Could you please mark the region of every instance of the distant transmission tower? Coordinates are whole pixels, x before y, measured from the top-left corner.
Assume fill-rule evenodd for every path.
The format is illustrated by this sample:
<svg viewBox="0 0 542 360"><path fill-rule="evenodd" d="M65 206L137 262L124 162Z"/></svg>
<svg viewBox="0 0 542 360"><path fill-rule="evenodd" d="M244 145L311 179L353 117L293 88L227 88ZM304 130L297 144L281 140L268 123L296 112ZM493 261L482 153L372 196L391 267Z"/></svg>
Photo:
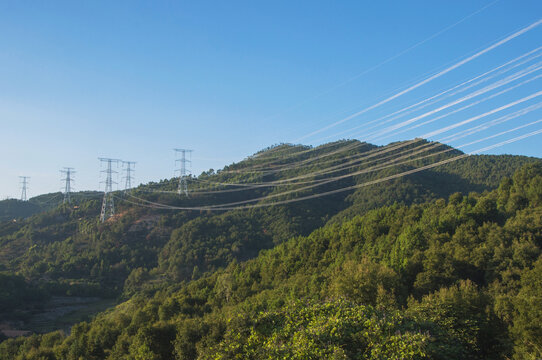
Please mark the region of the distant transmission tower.
<svg viewBox="0 0 542 360"><path fill-rule="evenodd" d="M28 179L31 177L25 176L19 176L19 177L21 180L21 201L27 201L27 191Z"/></svg>
<svg viewBox="0 0 542 360"><path fill-rule="evenodd" d="M136 162L128 161L122 161L122 163L125 168L124 167L125 175L124 177L125 181L125 188L124 190L125 192L131 188L132 186L131 184L133 177L132 173L134 172L134 169Z"/></svg>
<svg viewBox="0 0 542 360"><path fill-rule="evenodd" d="M114 215L114 200L112 192L113 184L117 183L113 181L112 174L117 172L112 169L112 163L118 164L121 160L108 158L98 158L101 163L106 163L106 169L101 171L106 173L106 180L104 181L105 185L104 194L100 218L100 221L103 222Z"/></svg>
<svg viewBox="0 0 542 360"><path fill-rule="evenodd" d="M68 205L71 201L71 184L73 180L72 176L75 172L74 173L73 168L68 167L64 167L64 169L59 171L65 176L65 177L61 180L65 182L64 189L64 198L63 203L68 203Z"/></svg>
<svg viewBox="0 0 542 360"><path fill-rule="evenodd" d="M193 150L185 149L174 149L176 157L175 164L180 163L180 168L175 170L179 172L179 176L178 193L179 195L183 193L188 197L188 189L186 176L187 174L186 164L192 162L186 158L187 153L190 157Z"/></svg>

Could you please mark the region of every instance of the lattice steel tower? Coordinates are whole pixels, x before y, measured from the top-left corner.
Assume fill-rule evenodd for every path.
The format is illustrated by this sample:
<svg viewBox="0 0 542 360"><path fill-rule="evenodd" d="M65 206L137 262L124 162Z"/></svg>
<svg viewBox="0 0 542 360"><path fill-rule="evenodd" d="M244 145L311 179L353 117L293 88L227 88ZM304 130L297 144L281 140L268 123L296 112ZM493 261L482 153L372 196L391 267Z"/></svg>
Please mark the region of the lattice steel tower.
<svg viewBox="0 0 542 360"><path fill-rule="evenodd" d="M61 180L65 182L64 187L64 196L63 203L68 203L68 205L71 201L71 184L73 180L72 176L75 172L72 168L68 167L64 167L64 169L59 171L65 176L65 177Z"/></svg>
<svg viewBox="0 0 542 360"><path fill-rule="evenodd" d="M31 177L25 176L19 176L19 177L21 180L21 201L27 201L27 191L28 179Z"/></svg>
<svg viewBox="0 0 542 360"><path fill-rule="evenodd" d="M193 150L185 149L174 149L176 157L175 164L180 163L180 168L175 170L179 172L179 178L178 191L177 191L179 195L183 193L188 196L187 174L186 164L192 162L186 158L188 153L190 157ZM179 156L180 154L180 158L176 158Z"/></svg>
<svg viewBox="0 0 542 360"><path fill-rule="evenodd" d="M112 193L113 189L113 184L117 184L113 179L112 173L113 174L118 172L112 169L112 164L116 164L118 167L118 163L122 160L117 159L105 158L98 158L102 164L105 163L106 165L106 169L101 171L106 173L106 180L103 182L105 183L104 194L100 218L100 221L103 222L114 215L114 198Z"/></svg>
<svg viewBox="0 0 542 360"><path fill-rule="evenodd" d="M136 162L130 161L122 161L122 162L124 169L125 175L123 178L125 181L125 186L124 190L125 192L131 188L132 187L131 182L132 182L134 169Z"/></svg>

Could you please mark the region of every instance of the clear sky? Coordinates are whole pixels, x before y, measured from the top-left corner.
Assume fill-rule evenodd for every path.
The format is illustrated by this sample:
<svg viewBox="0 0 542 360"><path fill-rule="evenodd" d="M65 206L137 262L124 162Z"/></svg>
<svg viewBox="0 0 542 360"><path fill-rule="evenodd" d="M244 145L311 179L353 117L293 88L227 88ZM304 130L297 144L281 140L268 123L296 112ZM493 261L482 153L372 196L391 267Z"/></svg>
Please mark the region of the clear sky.
<svg viewBox="0 0 542 360"><path fill-rule="evenodd" d="M306 135L369 106L465 58L542 18L542 0L350 1L72 1L0 1L0 197L20 197L18 175L31 176L28 196L60 190L60 169L65 166L75 167L76 190L99 189L100 156L136 161L136 181L145 182L173 177L175 148L193 148L193 174L239 160L269 145L303 138L303 143L315 144L356 135L347 130L457 84L542 45L542 25L459 68L379 108L311 137ZM490 101L486 107L458 114L457 121L542 90L540 78ZM542 134L490 151L542 157ZM515 120L511 127L542 118L541 110ZM408 132L373 142L381 144L418 135ZM392 57L396 57L362 76L356 76ZM404 54L400 53L427 39Z"/></svg>

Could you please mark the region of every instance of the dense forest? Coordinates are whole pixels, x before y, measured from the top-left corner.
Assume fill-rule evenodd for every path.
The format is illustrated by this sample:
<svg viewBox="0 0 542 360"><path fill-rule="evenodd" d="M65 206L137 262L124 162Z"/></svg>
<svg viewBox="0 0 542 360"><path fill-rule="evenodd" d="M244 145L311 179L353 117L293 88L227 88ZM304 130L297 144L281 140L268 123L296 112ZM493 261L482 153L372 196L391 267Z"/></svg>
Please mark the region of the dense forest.
<svg viewBox="0 0 542 360"><path fill-rule="evenodd" d="M0 226L0 301L3 311L13 318L25 319L21 306L57 296L95 296L115 298L119 304L85 322L76 323L69 332L61 330L8 339L0 344L0 359L378 359L536 359L542 357L542 162L538 159L515 156L471 156L403 177L390 178L396 174L462 154L454 149L422 140L378 146L345 140L315 148L280 144L218 171L210 170L191 180L191 197L171 196L177 186L174 179L142 185L127 194L119 193L117 216L99 224L100 199L95 193L81 194L74 202L26 213L5 211ZM352 189L300 202L243 209L175 211L143 205L157 202L173 207L254 201L264 205L275 193L280 201L347 187ZM296 177L304 180L275 187L226 187L236 191L219 191L227 184L277 182ZM301 182L307 179L323 182L318 188L310 188ZM432 157L415 157L421 146L428 148ZM391 179L379 185L359 186L387 176ZM328 184L327 178L337 175L349 175ZM333 175L327 172L333 165L338 169Z"/></svg>

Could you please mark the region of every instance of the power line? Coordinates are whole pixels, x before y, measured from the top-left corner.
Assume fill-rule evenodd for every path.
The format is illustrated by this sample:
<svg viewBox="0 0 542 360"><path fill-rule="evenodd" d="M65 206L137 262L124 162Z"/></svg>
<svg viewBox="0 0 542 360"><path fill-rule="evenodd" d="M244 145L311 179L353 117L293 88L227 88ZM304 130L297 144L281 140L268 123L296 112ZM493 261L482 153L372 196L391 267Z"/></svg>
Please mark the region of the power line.
<svg viewBox="0 0 542 360"><path fill-rule="evenodd" d="M30 179L30 177L26 176L19 176L19 177L21 180L21 201L27 201L27 191L28 179Z"/></svg>
<svg viewBox="0 0 542 360"><path fill-rule="evenodd" d="M316 95L289 107L280 113L268 117L264 120L269 120L299 107L307 103L315 100L363 76L379 68L397 58L405 54L442 34L460 24L466 20L492 6L500 0L496 0L471 13L452 24L442 29L428 37L390 57L371 67L323 91Z"/></svg>
<svg viewBox="0 0 542 360"><path fill-rule="evenodd" d="M258 198L239 202L217 205L209 205L201 208L214 208L226 210L233 209L232 205L239 205L261 200L265 200L276 197L322 185L330 182L353 176L402 164L445 153L453 150L453 148L423 156L416 159L411 159L398 163L395 161L409 157L442 145L442 143L423 144L421 147L411 149L408 151L415 151L408 155L403 155L379 165L375 165L357 172L330 178L316 184L283 192L273 194ZM531 111L539 107L539 104L521 110L515 113L490 121L483 126L486 128L502 122L507 121L522 114L526 111ZM509 132L518 130L524 127L539 123L541 121L536 121L504 132L462 145L461 147L488 140L488 139L505 134ZM471 131L480 131L480 126L476 126L468 131L461 131L457 134L451 135L457 138L464 137L470 135ZM540 133L541 131L536 131L523 136L517 137L511 142ZM331 167L311 174L315 175L316 173L323 174L336 171L336 170L329 171L335 167ZM399 144L396 148L405 146L407 144L413 144L414 140L403 144ZM488 112L475 117L480 118L487 116ZM357 160L344 164L339 164L338 167L351 164ZM496 146L500 146L510 142L506 141ZM490 146L481 150L484 151L495 146ZM351 168L357 165L341 168L344 169ZM184 209L200 209L198 208L181 208ZM379 159L375 159L375 161L380 161L384 158ZM302 178L305 176L300 176L296 178ZM164 206L168 207L168 205L162 204ZM425 150L422 148L430 148ZM152 203L157 205L159 203Z"/></svg>
<svg viewBox="0 0 542 360"><path fill-rule="evenodd" d="M511 76L459 99L451 102L443 106L394 125L390 125L383 129L377 130L370 134L373 137L387 137L390 132L397 130L401 128L407 128L400 131L410 130L441 119L443 117L453 113L475 105L486 99L490 99L502 93L513 89L521 84L515 85L500 92L451 112L437 117L416 125L409 126L417 121L465 101L473 99L474 97L493 90L500 86L505 85L512 81L519 79L519 76L525 76L531 72L539 70L538 63ZM365 160L370 157L365 154L361 156L357 155L343 156L343 161L350 157L358 158L349 162L335 165L307 174L283 180L267 182L263 184L267 184L281 185L285 182L289 182L312 176L325 174L338 171L342 171L359 165L360 157ZM514 102L482 114L475 116L463 121L442 128L425 134L426 137L443 133L501 111L530 100L542 95L542 92L537 92ZM106 188L104 192L104 201L102 205L102 209L101 220L104 221L108 212L110 218L114 213L114 206L112 194L112 173L117 173L111 169L111 162L119 162L122 160L101 158L98 160L107 162L108 168L102 171L107 173ZM180 156L175 162L179 161L181 167L176 170L180 173L177 194L185 193L188 197L187 174L187 165L192 161L187 159L187 155L191 155L192 150L184 149L174 149L176 155ZM297 164L281 164L275 165L271 164L270 172L294 169L298 168L301 164L306 166L309 163L327 156L331 154L325 154L309 159L299 161ZM128 163L125 188L126 189L130 188L132 177L131 173L133 170L130 164L135 164L135 162L122 162ZM20 177L24 178L21 196L21 200L26 200L27 177ZM480 131L485 128L479 126L460 132L467 135L471 134L475 131ZM356 145L351 147L345 145L344 149L335 150L334 153L342 152L346 149L352 149L360 145ZM380 157L384 152L377 149L376 152ZM222 184L216 183L220 185L228 185L241 186L241 184ZM65 199L67 194L69 203L69 195L70 191L65 191ZM527 126L538 123L537 121L523 126ZM523 127L519 127L508 131L514 131ZM313 149L301 151L303 152L314 151ZM381 162L384 158L373 160ZM540 76L527 80L532 81ZM272 195L275 196L286 194L284 193ZM219 206L234 205L232 204L224 204ZM68 179L66 187L70 187ZM260 168L261 165L256 165L255 168ZM279 159L283 162L284 156ZM383 123L378 123L377 128ZM445 70L449 70L457 64ZM447 137L458 136L456 134ZM247 186L254 186L254 183ZM324 185L328 181L323 181ZM520 35L516 32L515 36ZM279 169L274 168L276 165ZM528 31L524 28L524 32ZM295 189L298 191L303 189ZM394 159L397 160L402 157ZM292 185L301 184L297 183Z"/></svg>
<svg viewBox="0 0 542 360"><path fill-rule="evenodd" d="M112 169L112 163L118 164L121 160L117 159L107 158L98 158L100 162L106 164L106 169L101 171L106 173L106 180L104 181L105 185L101 213L100 217L100 221L103 222L107 219L113 216L115 211L114 208L114 199L112 191L113 184L118 184L112 180L112 174L117 172Z"/></svg>
<svg viewBox="0 0 542 360"><path fill-rule="evenodd" d="M288 182L314 176L328 174L333 172L342 171L362 165L361 163L376 156L379 157L371 161L380 162L388 157L381 157L385 152L396 151L408 145L413 144L421 139L409 141L398 144L391 147L373 149L365 153L352 156L343 157L342 160L350 158L358 158L332 166L313 172L282 180L278 180L261 183L243 183L239 184L229 183L222 183L196 179L196 181L201 181L220 186L243 186L243 189L222 190L212 191L196 191L195 194L216 193L240 191L248 190L266 186L284 186ZM501 123L502 123L542 107L542 102L528 107L485 123L436 141L441 142L452 137L456 140ZM326 183L326 181L319 180L315 180L292 183L290 185L298 185L315 182ZM404 154L398 158L396 156L401 155L402 150L399 154L393 154L392 156L396 157L395 161L406 156ZM430 144L425 144L417 148L419 149L427 148ZM487 116L488 112L477 117L480 118ZM407 153L418 149L408 149ZM412 152L411 154L407 156L415 155ZM465 145L473 144L471 143Z"/></svg>
<svg viewBox="0 0 542 360"><path fill-rule="evenodd" d="M452 107L477 97L478 96L499 88L512 82L542 69L542 62L539 63L492 84L451 102L441 106L435 109L401 122L395 125L389 126L383 129L372 132L366 137L370 140L375 138L375 136L382 136L386 134L393 133L393 135L433 122L443 117L459 112L503 94L528 83L538 79L541 75L534 76L518 84L508 87L503 90L471 103L428 121L422 123L406 129L407 130L395 131L408 125ZM392 136L390 134L384 137Z"/></svg>
<svg viewBox="0 0 542 360"><path fill-rule="evenodd" d="M443 138L439 141L454 141L461 138L468 136L487 129L496 125L498 125L523 115L527 114L532 111L542 108L542 101L535 104L524 108L509 114L502 116L498 118L464 130L460 131L456 133Z"/></svg>
<svg viewBox="0 0 542 360"><path fill-rule="evenodd" d="M455 100L445 105L408 120L404 121L398 125L391 125L383 129L375 131L369 134L369 138L373 140L380 137L381 139L390 135L380 136L378 135L384 135L400 127L403 127L417 120L428 116L479 95L497 88L510 82L518 79L542 68L539 66L542 62L529 67L493 84L469 94L458 100ZM453 111L421 124L415 125L399 132L407 131L448 116L452 114L471 107L480 103L486 101L525 84L538 79L542 75L538 75L527 80L521 83L505 89L497 93ZM287 170L291 168L290 166L286 166L273 170L269 170L272 172ZM317 156L306 160L310 161L321 158L321 156ZM521 58L519 57L505 64L505 66ZM461 84L459 86L466 84L481 76L475 78ZM293 164L293 168L298 168L298 164ZM540 48L528 53L529 54L539 50ZM411 107L408 107L399 111L400 112ZM492 71L499 69L495 67ZM323 156L329 156L329 154L321 155ZM503 72L509 71L505 69ZM536 57L541 56L536 54ZM532 60L532 57L527 60ZM482 75L490 73L491 71ZM522 55L524 58L526 55ZM442 93L436 96L444 94ZM503 66L502 64L499 68ZM359 144L354 146L359 146Z"/></svg>
<svg viewBox="0 0 542 360"><path fill-rule="evenodd" d="M482 74L463 82L437 94L423 99L414 104L405 107L392 113L382 116L378 118L361 124L349 129L343 130L337 133L315 140L317 142L331 138L335 138L346 133L350 133L354 130L362 128L366 131L390 122L421 109L463 92L468 89L479 85L522 65L542 56L542 53L539 52L542 48L541 46L536 48ZM375 125L368 127L369 124L375 124ZM523 61L517 62L523 59ZM512 66L507 68L511 64Z"/></svg>
<svg viewBox="0 0 542 360"><path fill-rule="evenodd" d="M383 117L341 132L334 135L337 135L363 127L365 127L364 131L377 127L420 109L446 98L460 93L470 88L480 84L542 56L540 52L542 47L538 47L497 67L438 94ZM421 115L403 122L399 125L390 125L383 129L373 131L369 134L373 140L380 134L386 134L398 127L402 127L413 121L426 117L440 111L507 84L540 69L540 62L503 79L481 89L473 92L464 97ZM333 152L303 160L297 163L291 163L284 165L275 165L269 169L262 168L265 164L252 166L239 170L230 170L222 171L222 173L267 172L272 173L299 168L299 165L304 163L309 162L357 147L361 144L353 144ZM442 115L428 122L432 122L488 100L539 78L540 74L521 83L508 88L496 94L491 95L483 99L463 107L447 114ZM321 146L301 151L297 151L280 157L281 161L293 156L298 156L304 153L320 150ZM421 126L421 124L401 130L403 132ZM376 125L369 127L367 125L376 122ZM254 158L263 158L256 155ZM381 121L387 118L391 118L385 121ZM331 144L321 145L328 146Z"/></svg>
<svg viewBox="0 0 542 360"><path fill-rule="evenodd" d="M463 154L450 158L416 168L374 180L321 193L313 194L296 198L266 203L261 203L249 205L233 206L241 203L241 202L217 205L190 207L182 207L174 206L153 202L133 196L133 198L150 204L146 205L127 200L123 200L135 205L152 208L175 210L190 210L221 211L241 209L248 209L271 206L282 205L321 197L380 183L429 169L455 161L468 157L472 154L483 152L542 133L542 128L523 135L475 150L467 154ZM250 200L250 202L265 200L272 196L270 196ZM447 152L452 149L442 151Z"/></svg>
<svg viewBox="0 0 542 360"><path fill-rule="evenodd" d="M378 156L384 153L396 149L387 147L383 149L378 148L364 153L341 158L345 160L348 158L358 158L349 162L336 165L313 172L295 177L282 180L267 182L267 186L274 186L300 179L342 170L358 166L356 165L351 166L364 158L369 158L376 155ZM498 123L500 123L539 108L540 104L537 104L489 122L492 125L479 126L466 130L468 134L476 132L482 127L482 129L490 127ZM232 186L236 185L243 186L249 186L249 188L261 187L263 184L250 183L253 186L241 184L222 184L214 182L209 182L219 185L225 185ZM475 117L477 119L487 116L501 110L502 110L502 107L487 113L485 113ZM292 167L284 168L282 170L289 169L300 168L300 161ZM453 112L438 117L431 121L433 121L453 113ZM403 147L410 142L398 144L398 147ZM458 134L453 134L456 140L458 135L466 131L462 131ZM325 155L316 156L317 160ZM501 93L498 93L490 96L495 96ZM519 84L512 87L513 88L522 84ZM359 144L355 144L355 146L359 146ZM526 99L522 99L521 102Z"/></svg>
<svg viewBox="0 0 542 360"><path fill-rule="evenodd" d="M175 170L179 172L179 180L178 191L177 191L179 195L183 193L188 197L187 175L187 171L186 167L187 163L191 163L191 160L188 160L186 155L188 154L190 157L193 150L187 149L174 149L176 157L175 164L176 165L178 161L180 165L179 169ZM177 158L178 155L181 158Z"/></svg>
<svg viewBox="0 0 542 360"><path fill-rule="evenodd" d="M64 185L64 196L63 203L68 203L68 205L71 201L71 182L73 181L72 174L74 174L73 168L69 167L64 167L64 169L59 171L65 176L65 177L61 180L65 182Z"/></svg>
<svg viewBox="0 0 542 360"><path fill-rule="evenodd" d="M542 95L542 90L537 92L529 95L520 99L499 107L491 110L482 114L475 116L454 124L445 127L437 130L432 131L421 136L426 138L443 133L466 124L477 120L481 118L501 111L509 108L516 105L532 99Z"/></svg>
<svg viewBox="0 0 542 360"><path fill-rule="evenodd" d="M308 183L325 182L321 179L315 179L307 181L297 181L306 178L311 178L338 171L342 171L360 166L365 162L370 161L380 162L391 156L387 156L381 157L386 153L400 151L391 155L396 160L406 156L402 154L405 150L399 150L422 140L419 138L413 140L404 142L383 148L378 148L359 154L341 157L342 162L338 164L319 170L287 179L256 183L252 182L248 183L227 183L196 179L195 180L219 186L241 186L244 188L239 189L206 191L195 191L194 194L205 194L242 191L271 186L282 186L299 185ZM452 138L455 140L465 137L498 124L500 124L525 114L542 107L542 102L509 114L476 126L435 141L442 143L445 140ZM425 148L432 144L424 144L414 148L406 149L406 153ZM483 113L481 117L488 116ZM349 161L344 160L355 158Z"/></svg>
<svg viewBox="0 0 542 360"><path fill-rule="evenodd" d="M542 24L542 19L540 19L517 31L503 39L466 58L427 78L393 95L359 111L335 122L324 127L314 131L299 138L296 141L302 140L334 127L367 112L383 105L407 93L412 91L421 86L450 72L492 50L512 40L525 33Z"/></svg>
<svg viewBox="0 0 542 360"><path fill-rule="evenodd" d="M455 95L527 63L541 56L540 51L542 47L538 47L497 67L438 94L388 115L356 127L351 130L363 127L370 123L377 122L377 124L369 128L381 127L382 123L387 123L396 119L446 98ZM399 127L403 127L410 123L443 110L509 83L540 69L540 63L530 66L508 77L467 95L429 112L403 122L398 125L390 125L383 129L375 130L369 134L373 139L379 136L383 138L391 135L385 135ZM333 152L292 163L271 165L267 164L270 168L265 168L266 164L253 165L237 170L225 170L220 173L247 173L251 172L272 173L297 169L303 164L317 160L341 152L353 149L363 144L352 144ZM509 87L504 90L467 105L463 107L420 124L403 129L401 133L437 120L491 99L542 77L538 75L516 85ZM319 150L324 146L336 145L332 143L300 151L295 151L288 154L282 155L283 152L292 150L291 148L281 149L269 156L257 154L251 158L257 159L274 158L281 161L293 156L298 156L305 153ZM383 121L386 117L391 119Z"/></svg>
<svg viewBox="0 0 542 360"><path fill-rule="evenodd" d="M541 68L536 66L541 63L538 63L527 68L521 71L480 90L475 91L465 97L445 105L444 108L452 106L460 102L474 97L480 94L491 90L515 80L532 72L540 69ZM267 186L272 185L279 185L284 182L288 182L311 175L322 174L336 171L345 170L343 166L348 165L347 169L352 167L353 163L358 162L355 160L346 164L339 164L326 169L321 170L311 174L307 174L303 176L285 180L268 182L259 185ZM273 172L299 168L300 163L303 164L314 160L316 159L310 158L310 159L302 161L296 164L273 165L269 172ZM451 89L456 89L474 80L484 76L493 71L515 62L520 59L537 52L540 48L536 49L490 71L483 74ZM509 91L523 84L522 82L521 84L515 85L502 91L467 106L470 107L477 104L482 101L495 97L506 91ZM257 184L242 184L216 183L211 181L209 182L218 185L239 186L258 187ZM353 147L347 146L331 153L337 153L345 151L347 149L352 149L360 145L356 143ZM511 69L532 60L541 55L537 54L536 55L510 68ZM441 107L436 110L433 110L425 114L424 117L439 111L444 107ZM476 119L495 113L495 109L494 111L477 116ZM431 120L429 121L432 122L450 114L452 113L449 113ZM539 76L535 77L524 82L524 83L532 81L539 78ZM317 150L317 148L301 151L301 153ZM375 135L381 132L388 132L382 129L374 132ZM331 155L329 154L322 155L315 157L318 159L325 156ZM415 128L426 124L423 123L412 127ZM397 125L392 125L388 127L393 129L397 127ZM300 152L295 152L294 154L288 155L288 157L292 155L299 155ZM358 155L352 155L346 157L361 157ZM509 70L507 69L496 74L501 74ZM410 118L405 125L413 122ZM235 173L239 171L233 170L235 171L225 171ZM228 190L231 191L238 191L243 189ZM463 109L463 108L451 112L453 113ZM263 165L256 165L255 168L258 168ZM497 111L503 110L502 107L496 110ZM361 158L366 157L366 155L362 155ZM521 102L527 99L521 99L520 102ZM452 126L455 127L459 126L459 124ZM468 134L473 130L469 129ZM377 153L381 152L378 148ZM278 169L274 167L278 165ZM181 180L179 184L183 184ZM469 122L474 120L472 118ZM183 186L179 189L182 190ZM481 131L479 130L474 130L475 131ZM465 89L469 87L468 85Z"/></svg>

